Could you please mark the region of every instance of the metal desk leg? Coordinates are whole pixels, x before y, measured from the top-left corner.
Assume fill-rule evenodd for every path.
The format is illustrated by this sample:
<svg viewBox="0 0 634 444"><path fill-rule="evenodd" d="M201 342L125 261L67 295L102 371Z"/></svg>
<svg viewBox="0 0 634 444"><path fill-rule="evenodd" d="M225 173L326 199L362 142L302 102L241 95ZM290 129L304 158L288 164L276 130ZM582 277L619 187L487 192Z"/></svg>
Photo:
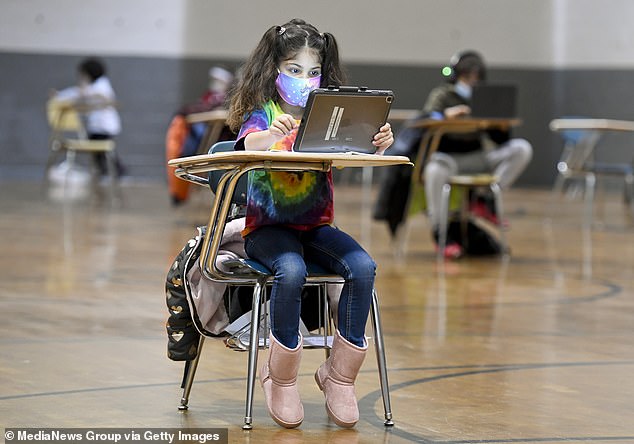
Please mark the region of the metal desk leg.
<svg viewBox="0 0 634 444"><path fill-rule="evenodd" d="M183 388L184 389L180 404L178 408L179 410L183 411L188 409L188 401L197 367L201 354L204 341L205 337L201 335L198 342L196 358L189 362L188 366L189 366L185 379L184 383Z"/></svg>
<svg viewBox="0 0 634 444"><path fill-rule="evenodd" d="M247 390L244 422L243 429L248 430L252 429L252 420L253 398L255 385L257 361L259 342L259 323L260 317L261 299L266 283L266 277L258 279L254 291L252 305L251 325L248 364Z"/></svg>
<svg viewBox="0 0 634 444"><path fill-rule="evenodd" d="M374 338L379 375L384 408L384 416L385 418L384 425L389 427L394 425L392 418L392 416L387 369L384 344L380 318L377 292L373 290L371 310L372 321L374 332Z"/></svg>

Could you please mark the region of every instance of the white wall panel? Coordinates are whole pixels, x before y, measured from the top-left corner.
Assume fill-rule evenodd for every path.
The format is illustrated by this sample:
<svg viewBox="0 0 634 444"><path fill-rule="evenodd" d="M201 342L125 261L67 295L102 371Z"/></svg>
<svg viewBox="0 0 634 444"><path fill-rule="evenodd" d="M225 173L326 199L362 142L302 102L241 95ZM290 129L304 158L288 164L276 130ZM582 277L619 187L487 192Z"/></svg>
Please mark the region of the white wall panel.
<svg viewBox="0 0 634 444"><path fill-rule="evenodd" d="M180 56L188 53L184 44L185 33L184 8L185 2L164 0L54 0L0 0L0 50L20 52L70 53L87 53L119 55Z"/></svg>
<svg viewBox="0 0 634 444"><path fill-rule="evenodd" d="M578 67L583 68L594 67L598 68L603 67L630 68L634 66L634 1L628 0L552 0L553 28L553 44L557 49L554 54L552 64L557 67Z"/></svg>
<svg viewBox="0 0 634 444"><path fill-rule="evenodd" d="M228 58L242 59L248 54L267 27L293 17L302 17L337 36L344 59L349 62L417 64L443 63L457 49L476 48L482 51L491 64L530 67L634 67L634 27L630 25L634 14L634 0L413 0L342 0L299 1L275 0L242 2L217 0L0 0L0 51L85 54Z"/></svg>

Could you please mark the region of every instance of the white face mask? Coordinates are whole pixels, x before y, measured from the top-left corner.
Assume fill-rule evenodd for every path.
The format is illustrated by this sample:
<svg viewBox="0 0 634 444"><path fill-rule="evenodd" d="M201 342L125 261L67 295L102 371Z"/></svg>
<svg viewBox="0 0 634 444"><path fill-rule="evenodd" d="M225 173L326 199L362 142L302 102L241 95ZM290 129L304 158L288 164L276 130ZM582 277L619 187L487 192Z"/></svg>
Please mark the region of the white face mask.
<svg viewBox="0 0 634 444"><path fill-rule="evenodd" d="M457 81L454 86L455 92L459 95L466 100L470 100L472 95L472 87L469 85L461 81Z"/></svg>

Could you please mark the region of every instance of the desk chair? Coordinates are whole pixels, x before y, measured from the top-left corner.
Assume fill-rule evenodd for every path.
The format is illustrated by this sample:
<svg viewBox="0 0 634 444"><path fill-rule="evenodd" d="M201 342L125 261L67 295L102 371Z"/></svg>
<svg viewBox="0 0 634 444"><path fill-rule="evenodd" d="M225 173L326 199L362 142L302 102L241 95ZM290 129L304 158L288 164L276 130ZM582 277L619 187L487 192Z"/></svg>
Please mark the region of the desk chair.
<svg viewBox="0 0 634 444"><path fill-rule="evenodd" d="M447 235L449 227L450 202L450 198L452 190L457 190L459 194L460 208L461 237L466 243L468 241L469 199L469 189L485 187L490 189L494 198L495 211L498 217L499 223L502 224L503 206L501 192L497 177L489 174L480 174L478 175L461 175L451 176L446 184L442 187L441 216L439 226L439 246L437 259L441 260L444 256L444 252L447 242ZM501 252L504 254L508 252L508 249L505 237L504 228L500 225Z"/></svg>
<svg viewBox="0 0 634 444"><path fill-rule="evenodd" d="M443 185L440 216L437 260L443 260L446 246L450 212L450 198L454 189L459 192L460 212L460 217L463 239L467 238L467 228L469 212L469 190L472 189L485 187L490 189L493 195L495 208L499 221L503 221L503 211L502 196L497 177L489 174L463 175L450 176L448 182ZM465 122L462 126L442 127L432 130L427 130L423 136L417 156L412 177L412 187L424 187L423 171L426 163L436 151L442 137L448 133L470 133L482 129L479 122ZM501 251L505 254L508 250L504 228L500 226L500 237ZM410 196L418 194L410 191ZM414 204L410 202L409 208Z"/></svg>
<svg viewBox="0 0 634 444"><path fill-rule="evenodd" d="M229 130L226 124L228 111L224 109L217 109L209 111L195 112L184 116L179 114L173 117L166 135L166 161L182 157L208 153L210 147L220 140L226 140ZM174 204L181 204L190 198L191 183L180 179L174 175L175 168L167 165L166 171L169 193ZM197 141L194 147L192 141Z"/></svg>
<svg viewBox="0 0 634 444"><path fill-rule="evenodd" d="M565 121L561 119L555 119L550 122L550 129L559 133L563 140L564 144L561 156L557 164L557 175L553 188L553 208L554 206L554 199L562 193L567 182L580 179L584 180L584 224L589 227L592 225L593 215L593 207L597 176L605 176L622 177L624 182L624 190L623 199L626 206L631 210L634 192L634 163L614 163L598 162L594 160L595 149L601 139L602 132L598 130L570 129L565 129Z"/></svg>
<svg viewBox="0 0 634 444"><path fill-rule="evenodd" d="M103 153L106 159L107 170L110 179L111 191L113 195L118 194L118 180L115 161L115 144L113 140L91 140L87 138L87 134L82 121L81 115L91 110L113 105L109 103L104 103L97 105L72 105L51 100L47 104L47 117L51 133L49 139L49 156L45 169L45 180L48 180L49 171L61 153L66 153L67 162L73 164L77 153Z"/></svg>
<svg viewBox="0 0 634 444"><path fill-rule="evenodd" d="M186 120L189 125L204 124L205 128L200 141L196 154L206 154L211 146L213 146L220 138L226 125L226 120L229 112L225 109L214 109L216 110L193 113L186 116Z"/></svg>
<svg viewBox="0 0 634 444"><path fill-rule="evenodd" d="M210 218L203 243L200 259L200 264L203 274L209 279L225 283L229 286L253 286L252 306L248 347L247 386L243 429L248 430L252 428L252 412L257 362L260 340L261 323L264 322L264 330L268 330L266 311L266 288L272 281L272 272L258 262L250 259L234 260L224 264L228 266L230 272L224 272L217 267L216 258L226 219L232 204L246 204L246 171L240 172L236 169L228 172L212 171L206 178L177 170L178 176L200 185L210 186L215 195ZM384 426L393 426L385 353L376 291L372 291L371 320L374 332L374 341L384 408ZM307 285L315 285L319 287L319 295L323 302L324 328L323 332L324 338L323 345L328 357L328 343L327 336L332 334L332 326L331 311L327 305L326 284L343 284L343 277L328 272L312 264L308 264ZM186 372L183 382L183 393L178 410L187 410L190 395L205 336L201 330L196 358L186 365ZM234 141L215 143L209 153L233 151ZM262 333L263 345L267 346L268 332ZM232 182L239 174L242 174L237 182Z"/></svg>

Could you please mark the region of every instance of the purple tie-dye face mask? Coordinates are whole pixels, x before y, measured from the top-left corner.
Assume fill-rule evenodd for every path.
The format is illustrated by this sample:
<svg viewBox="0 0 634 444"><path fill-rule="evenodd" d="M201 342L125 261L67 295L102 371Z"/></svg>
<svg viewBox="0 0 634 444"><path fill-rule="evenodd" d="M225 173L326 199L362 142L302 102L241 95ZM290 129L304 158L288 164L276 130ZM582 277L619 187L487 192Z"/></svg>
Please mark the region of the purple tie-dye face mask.
<svg viewBox="0 0 634 444"><path fill-rule="evenodd" d="M310 78L296 78L280 72L276 80L276 87L279 94L285 102L293 106L305 107L307 103L309 93L320 86L320 82L321 76L318 76Z"/></svg>

